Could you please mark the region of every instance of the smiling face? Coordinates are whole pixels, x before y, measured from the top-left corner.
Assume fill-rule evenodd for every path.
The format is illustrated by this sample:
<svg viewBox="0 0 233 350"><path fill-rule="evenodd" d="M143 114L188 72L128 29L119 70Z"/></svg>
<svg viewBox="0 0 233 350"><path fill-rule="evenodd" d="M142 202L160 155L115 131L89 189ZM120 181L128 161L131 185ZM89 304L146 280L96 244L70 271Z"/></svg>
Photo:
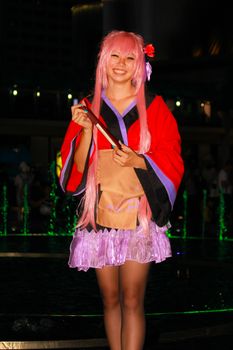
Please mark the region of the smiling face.
<svg viewBox="0 0 233 350"><path fill-rule="evenodd" d="M120 50L113 50L111 54L107 63L106 70L109 82L115 82L122 83L131 82L134 74L135 72L135 55L132 53L123 54Z"/></svg>
<svg viewBox="0 0 233 350"><path fill-rule="evenodd" d="M109 83L115 82L122 83L127 81L130 82L137 92L141 85L141 84L145 82L146 75L145 66L144 42L141 36L130 32L118 31L112 31L104 39L101 45L101 48L98 56L98 63L96 73L96 86L101 87L101 89L106 89Z"/></svg>

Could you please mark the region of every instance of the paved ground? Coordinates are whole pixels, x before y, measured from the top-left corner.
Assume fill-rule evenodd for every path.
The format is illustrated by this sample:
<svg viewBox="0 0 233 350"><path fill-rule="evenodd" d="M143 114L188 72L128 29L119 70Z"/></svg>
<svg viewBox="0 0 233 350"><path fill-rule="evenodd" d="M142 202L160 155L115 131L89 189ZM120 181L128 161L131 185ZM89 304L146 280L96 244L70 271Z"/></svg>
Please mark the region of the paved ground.
<svg viewBox="0 0 233 350"><path fill-rule="evenodd" d="M95 349L104 349L105 337L102 316L102 307L94 271L90 270L86 273L67 268L67 259L71 237L23 236L0 237L0 272L1 276L0 297L0 350L1 342L14 341L34 341L65 340L84 341L84 343L72 343L77 348L87 348L89 339L98 339ZM171 241L173 249L173 257L165 262L157 265L153 264L151 268L145 300L147 331L145 350L154 349L198 349L201 345L208 349L230 349L233 338L233 271L232 266L233 242L221 242L214 240L190 240L184 241L175 239Z"/></svg>

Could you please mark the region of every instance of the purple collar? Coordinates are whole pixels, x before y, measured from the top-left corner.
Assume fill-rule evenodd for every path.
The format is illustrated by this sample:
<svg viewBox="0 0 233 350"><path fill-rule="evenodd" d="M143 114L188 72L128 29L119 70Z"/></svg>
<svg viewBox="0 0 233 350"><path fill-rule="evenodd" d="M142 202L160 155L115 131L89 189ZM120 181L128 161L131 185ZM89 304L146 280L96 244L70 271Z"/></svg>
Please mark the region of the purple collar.
<svg viewBox="0 0 233 350"><path fill-rule="evenodd" d="M131 102L127 108L126 108L122 114L121 115L113 105L106 95L104 90L103 92L102 90L102 98L105 102L112 110L116 115L119 119L119 117L123 118L126 114L127 115L130 110L135 107L136 103L136 101L135 100Z"/></svg>
<svg viewBox="0 0 233 350"><path fill-rule="evenodd" d="M122 115L117 111L117 110L112 104L105 94L104 90L103 92L102 90L102 98L109 107L114 113L116 116L117 117L121 132L122 136L123 142L125 145L128 145L128 139L126 126L123 119L126 114L136 105L136 101L134 100L125 110Z"/></svg>

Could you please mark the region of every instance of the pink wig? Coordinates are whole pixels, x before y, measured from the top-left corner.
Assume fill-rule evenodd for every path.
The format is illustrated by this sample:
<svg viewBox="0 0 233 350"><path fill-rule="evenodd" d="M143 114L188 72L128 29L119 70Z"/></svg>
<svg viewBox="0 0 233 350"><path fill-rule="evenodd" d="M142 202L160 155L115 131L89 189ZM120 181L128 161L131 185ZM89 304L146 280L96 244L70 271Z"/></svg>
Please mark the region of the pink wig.
<svg viewBox="0 0 233 350"><path fill-rule="evenodd" d="M132 81L132 85L135 87L137 104L137 109L139 114L140 126L140 132L139 153L144 153L148 151L150 147L151 139L147 123L147 116L145 100L145 86L146 75L144 47L144 42L141 36L131 32L119 31L112 31L103 39L98 57L98 62L96 70L96 74L94 96L92 103L92 110L96 115L100 115L100 107L102 90L107 88L108 84L108 80L106 70L107 63L113 51L117 50L125 55L134 53L135 59L135 70ZM95 219L95 206L97 195L96 173L98 156L97 133L96 128L94 128L93 139L96 152L91 166L89 167L85 195L83 199L84 203L83 213L79 220L78 226L83 227L90 223L96 230ZM139 207L139 221L145 231L148 232L148 223L151 217L151 211L145 195L141 199Z"/></svg>

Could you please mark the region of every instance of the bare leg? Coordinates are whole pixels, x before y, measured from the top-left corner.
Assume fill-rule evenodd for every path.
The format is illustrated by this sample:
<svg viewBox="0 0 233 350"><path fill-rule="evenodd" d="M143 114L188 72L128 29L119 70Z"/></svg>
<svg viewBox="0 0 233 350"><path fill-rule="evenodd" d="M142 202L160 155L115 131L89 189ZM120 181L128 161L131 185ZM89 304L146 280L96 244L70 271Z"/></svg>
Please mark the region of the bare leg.
<svg viewBox="0 0 233 350"><path fill-rule="evenodd" d="M120 282L122 294L122 345L121 350L142 350L144 342L145 336L145 326L144 303L144 298L147 280L150 264L142 264L132 261L126 261L125 264L120 267Z"/></svg>
<svg viewBox="0 0 233 350"><path fill-rule="evenodd" d="M120 306L119 277L119 267L107 266L100 269L96 269L96 274L100 291L102 296L104 311L104 317L105 329L109 344L111 350L121 350L121 310Z"/></svg>

